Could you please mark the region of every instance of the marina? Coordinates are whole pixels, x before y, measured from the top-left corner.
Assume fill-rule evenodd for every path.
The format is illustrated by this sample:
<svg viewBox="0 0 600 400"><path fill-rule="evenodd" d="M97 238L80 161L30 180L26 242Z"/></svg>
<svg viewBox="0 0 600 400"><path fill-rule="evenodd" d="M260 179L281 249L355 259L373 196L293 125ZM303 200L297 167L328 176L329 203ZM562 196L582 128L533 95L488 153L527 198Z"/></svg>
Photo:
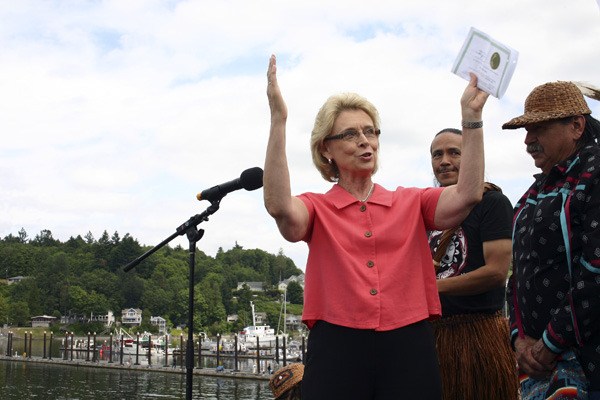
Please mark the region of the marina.
<svg viewBox="0 0 600 400"><path fill-rule="evenodd" d="M184 399L186 390L185 374L155 368L139 367L124 368L114 367L89 367L87 363L80 361L69 366L67 362L54 360L45 362L36 359L31 361L15 359L7 360L4 355L0 360L0 385L2 389L1 400L21 400L26 398L95 400L100 399L128 400L165 399ZM192 393L193 399L212 400L272 400L273 396L268 386L267 377L247 379L227 379L224 374L216 376L204 375L194 375Z"/></svg>
<svg viewBox="0 0 600 400"><path fill-rule="evenodd" d="M108 368L156 370L180 373L186 373L186 354L187 344L182 335L176 341L179 345L169 345L165 353L164 347L154 346L152 336L148 335L148 341L135 339L130 346L125 346L126 341L123 335L118 339L89 335L85 337L78 337L68 334L61 338L57 338L52 334L35 335L26 332L21 336L11 333L0 335L0 359L7 361L48 363L63 363L67 365ZM304 349L304 342L292 341L288 344L285 338L276 337L273 348L261 346L259 338L254 347L246 348L238 343L236 335L234 338L217 336L216 341L206 340L194 343L193 373L199 375L226 375L230 378L263 379L265 373L292 362L298 362L303 359ZM168 337L164 343L170 343Z"/></svg>
<svg viewBox="0 0 600 400"><path fill-rule="evenodd" d="M178 344L165 353L159 351L147 351L153 347L143 348L141 340L130 347L135 353L120 353L120 342L114 339L111 347L111 337L77 336L66 335L58 338L48 333L0 334L0 379L3 400L12 400L27 398L77 399L82 400L103 398L126 399L152 399L156 398L185 399L187 369L185 357L186 341L181 337L173 342ZM275 340L282 346L271 348L247 349L243 354L235 351L231 343L235 343L235 337L218 337L212 340L207 339L195 344L192 393L194 399L258 400L273 400L267 383L273 371L292 361L288 358L280 357L287 343L283 338ZM147 344L152 343L154 339L150 336Z"/></svg>

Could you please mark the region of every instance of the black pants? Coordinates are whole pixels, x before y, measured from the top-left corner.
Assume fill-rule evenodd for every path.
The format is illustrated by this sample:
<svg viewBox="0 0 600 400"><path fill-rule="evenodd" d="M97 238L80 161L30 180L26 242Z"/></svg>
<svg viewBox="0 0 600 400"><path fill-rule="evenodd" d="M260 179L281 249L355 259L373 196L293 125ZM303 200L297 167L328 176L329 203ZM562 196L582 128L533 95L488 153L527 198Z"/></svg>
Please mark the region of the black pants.
<svg viewBox="0 0 600 400"><path fill-rule="evenodd" d="M437 356L430 322L423 321L391 331L380 332L342 327L319 320L311 331L308 341L307 358L302 384L302 398L310 400L334 400L338 399L375 400L397 400L404 399L437 400L441 399L441 384Z"/></svg>

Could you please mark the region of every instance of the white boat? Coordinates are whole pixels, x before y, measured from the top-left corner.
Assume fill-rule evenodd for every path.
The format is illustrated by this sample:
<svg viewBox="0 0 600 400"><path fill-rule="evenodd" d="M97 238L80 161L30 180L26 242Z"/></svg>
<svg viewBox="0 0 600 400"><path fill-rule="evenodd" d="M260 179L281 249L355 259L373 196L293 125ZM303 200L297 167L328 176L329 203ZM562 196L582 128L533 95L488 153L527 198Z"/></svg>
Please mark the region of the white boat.
<svg viewBox="0 0 600 400"><path fill-rule="evenodd" d="M301 357L301 352L292 350L290 349L286 349L285 354L282 348L278 348L277 355L280 360L284 359L284 353L285 355L285 359L288 361L301 361L302 355Z"/></svg>
<svg viewBox="0 0 600 400"><path fill-rule="evenodd" d="M160 336L155 339L157 340L153 340L153 346L156 350L158 355L163 355L165 354L172 355L174 351L179 349L174 345L170 343L169 342L169 335L163 335L165 336Z"/></svg>
<svg viewBox="0 0 600 400"><path fill-rule="evenodd" d="M256 321L255 310L253 302L250 302L252 314L252 320L253 324L244 328L240 333L239 338L241 343L245 343L247 348L251 348L256 346L257 340L261 347L271 347L275 343L276 339L275 330L268 325L256 325Z"/></svg>
<svg viewBox="0 0 600 400"><path fill-rule="evenodd" d="M139 337L139 344L137 339L125 332L128 337L124 337L122 345L123 354L132 355L137 354L141 356L147 356L149 352L152 357L160 354L164 354L164 339L158 337L152 340L152 345L150 348L150 335L146 332L143 333L141 337ZM115 351L120 352L121 348L121 344L118 338L115 345ZM161 341L163 344L161 347Z"/></svg>

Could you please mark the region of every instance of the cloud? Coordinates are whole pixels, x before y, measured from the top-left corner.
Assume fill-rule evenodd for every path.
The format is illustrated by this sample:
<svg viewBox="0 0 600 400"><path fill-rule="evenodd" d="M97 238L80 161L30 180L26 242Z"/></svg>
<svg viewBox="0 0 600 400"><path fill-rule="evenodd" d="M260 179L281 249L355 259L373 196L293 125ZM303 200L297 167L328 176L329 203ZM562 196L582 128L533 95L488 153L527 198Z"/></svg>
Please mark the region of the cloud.
<svg viewBox="0 0 600 400"><path fill-rule="evenodd" d="M600 39L597 3L591 0L549 0L490 2L379 1L368 5L354 0L330 4L314 1L126 1L88 2L48 2L24 1L0 5L0 45L3 49L0 67L0 128L3 139L0 148L0 236L25 228L31 237L46 228L60 241L90 231L98 238L103 231L129 233L146 245L158 244L190 217L203 211L209 203L196 201L198 191L237 177L246 168L263 165L269 124L265 74L270 53L278 54L279 80L290 111L287 130L288 152L293 193L327 190L331 185L323 181L311 162L308 140L316 110L330 94L342 91L357 91L377 105L382 116L381 167L374 180L387 187L432 185L428 151L431 136L442 128L460 125L459 99L466 83L449 71L471 25L519 51L519 63L506 94L501 100L490 98L484 112L487 179L500 184L513 203L529 185L536 170L523 148L523 131L501 131L500 124L521 113L524 99L534 86L552 80L580 80L600 85L597 51ZM262 190L233 192L223 199L220 210L199 226L207 231L197 247L212 255L235 244L276 253L281 249L302 268L307 255L306 244L284 242L262 204ZM600 114L599 102L589 102L594 114ZM173 242L187 247L185 237Z"/></svg>

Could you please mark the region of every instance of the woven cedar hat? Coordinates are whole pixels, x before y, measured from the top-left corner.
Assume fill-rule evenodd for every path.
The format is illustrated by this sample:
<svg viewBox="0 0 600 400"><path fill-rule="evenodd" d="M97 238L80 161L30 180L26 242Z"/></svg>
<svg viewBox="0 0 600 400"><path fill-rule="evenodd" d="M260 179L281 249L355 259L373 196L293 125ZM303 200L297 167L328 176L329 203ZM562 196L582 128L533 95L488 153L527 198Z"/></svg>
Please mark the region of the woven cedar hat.
<svg viewBox="0 0 600 400"><path fill-rule="evenodd" d="M303 363L293 363L278 370L269 381L269 386L276 400L285 394L297 384L300 383L303 377L304 367Z"/></svg>
<svg viewBox="0 0 600 400"><path fill-rule="evenodd" d="M502 129L515 129L520 128L528 124L552 120L578 115L592 114L583 96L582 92L574 82L557 81L544 84L536 87L528 96L525 102L525 112L522 116L517 117L502 125Z"/></svg>

